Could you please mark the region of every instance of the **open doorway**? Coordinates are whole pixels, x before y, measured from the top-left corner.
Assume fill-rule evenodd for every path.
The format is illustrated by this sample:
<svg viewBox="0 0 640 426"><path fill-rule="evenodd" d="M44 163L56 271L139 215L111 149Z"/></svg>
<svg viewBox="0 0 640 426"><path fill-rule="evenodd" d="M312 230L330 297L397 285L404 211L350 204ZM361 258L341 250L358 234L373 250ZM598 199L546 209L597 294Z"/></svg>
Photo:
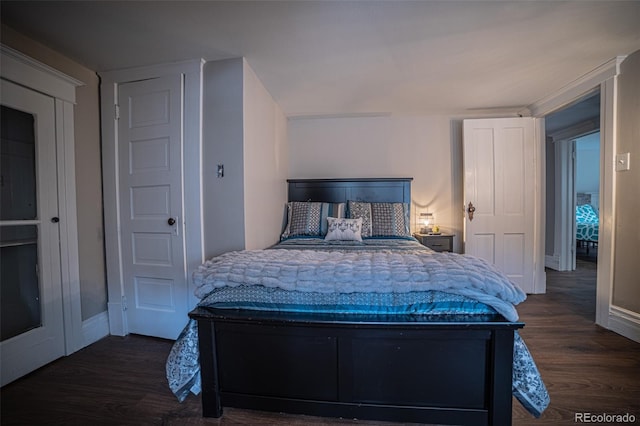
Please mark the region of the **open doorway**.
<svg viewBox="0 0 640 426"><path fill-rule="evenodd" d="M593 120L587 126L592 126L592 130L600 129L600 183L599 206L600 222L596 279L595 323L605 328L625 330L621 334L627 333L627 320L622 318L624 314L615 312L612 306L614 253L615 199L615 186L616 180L615 165L616 125L619 113L616 107L618 90L616 86L624 56L617 56L606 63L581 77L555 93L544 98L527 108L533 117L544 119L543 124L555 113L577 104L593 95L599 95L600 108L594 108ZM565 231L561 224L554 223L552 216L555 214L555 207L547 205L549 200L554 200L553 191L549 192L549 187L554 188L554 182L546 181L544 200L541 204L544 210L540 212L544 220L551 219L540 228L540 249L544 257L546 266L558 260L555 256L558 252L555 237L560 231ZM541 182L548 178L545 169L551 170L552 164L545 159L541 164ZM544 145L543 153L550 154L553 150L552 135ZM544 127L540 136L545 137Z"/></svg>
<svg viewBox="0 0 640 426"><path fill-rule="evenodd" d="M550 114L545 117L546 155L546 211L545 266L557 275L559 286L548 288L548 292L560 291L569 292L581 299L588 298L593 309L583 313L590 318L595 318L597 275L597 262L600 185L601 176L600 163L601 140L600 135L600 89L586 95L567 106Z"/></svg>
<svg viewBox="0 0 640 426"><path fill-rule="evenodd" d="M546 116L545 121L546 151L546 221L545 244L545 267L559 271L571 271L576 269L576 258L578 243L583 246L581 238L577 238L576 213L576 206L594 203L599 208L600 171L599 167L600 143L600 90L585 95L569 105ZM589 250L597 247L597 235L590 241Z"/></svg>

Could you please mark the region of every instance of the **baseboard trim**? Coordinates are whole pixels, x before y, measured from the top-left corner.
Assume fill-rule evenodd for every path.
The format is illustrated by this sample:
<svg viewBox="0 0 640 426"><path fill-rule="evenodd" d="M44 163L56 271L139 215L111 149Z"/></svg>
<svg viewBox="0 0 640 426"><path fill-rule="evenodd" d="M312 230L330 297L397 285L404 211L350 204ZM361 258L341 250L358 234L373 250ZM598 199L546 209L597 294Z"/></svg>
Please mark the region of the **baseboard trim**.
<svg viewBox="0 0 640 426"><path fill-rule="evenodd" d="M558 271L560 271L560 264L559 255L545 255L545 267Z"/></svg>
<svg viewBox="0 0 640 426"><path fill-rule="evenodd" d="M109 335L109 325L108 312L105 311L82 322L83 348Z"/></svg>
<svg viewBox="0 0 640 426"><path fill-rule="evenodd" d="M615 332L636 342L640 342L640 314L611 304L609 312L609 320L608 325L610 330Z"/></svg>
<svg viewBox="0 0 640 426"><path fill-rule="evenodd" d="M109 330L111 335L124 336L128 333L125 332L126 326L125 328L126 317L123 305L122 303L108 302L107 306L108 308Z"/></svg>

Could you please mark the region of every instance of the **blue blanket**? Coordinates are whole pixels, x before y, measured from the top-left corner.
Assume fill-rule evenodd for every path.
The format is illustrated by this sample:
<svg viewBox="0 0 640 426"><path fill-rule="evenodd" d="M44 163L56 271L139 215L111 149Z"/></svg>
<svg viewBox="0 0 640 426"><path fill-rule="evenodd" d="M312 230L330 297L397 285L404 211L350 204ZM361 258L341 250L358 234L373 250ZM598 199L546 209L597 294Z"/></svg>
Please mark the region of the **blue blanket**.
<svg viewBox="0 0 640 426"><path fill-rule="evenodd" d="M444 315L479 315L496 314L495 308L467 295L427 289L423 291L395 292L322 292L294 291L260 285L234 283L228 286L217 286L205 293L198 293L202 299L198 306L220 308L296 312L351 313L397 315L417 314ZM201 389L197 328L196 320L190 320L172 348L166 366L167 377L171 389L180 401L184 400L190 392L198 394ZM537 418L549 404L549 396L534 362L526 346L516 332L514 348L513 395ZM353 251L384 250L412 253L423 248L413 239L390 239L386 240L366 240L361 243L332 243L330 249L347 252ZM319 248L328 249L320 239L291 239L273 248L318 250Z"/></svg>

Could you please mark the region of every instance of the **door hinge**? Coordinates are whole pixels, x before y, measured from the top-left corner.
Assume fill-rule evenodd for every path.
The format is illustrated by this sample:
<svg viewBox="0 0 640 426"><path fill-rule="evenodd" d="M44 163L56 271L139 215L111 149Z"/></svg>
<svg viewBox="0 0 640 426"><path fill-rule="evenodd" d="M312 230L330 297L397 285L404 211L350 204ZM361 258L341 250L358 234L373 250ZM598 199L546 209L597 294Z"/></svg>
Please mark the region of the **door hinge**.
<svg viewBox="0 0 640 426"><path fill-rule="evenodd" d="M122 309L123 311L127 311L128 307L127 306L127 301L126 296L122 296Z"/></svg>
<svg viewBox="0 0 640 426"><path fill-rule="evenodd" d="M115 104L114 107L115 115L115 119L118 120L120 119L120 109L118 104Z"/></svg>

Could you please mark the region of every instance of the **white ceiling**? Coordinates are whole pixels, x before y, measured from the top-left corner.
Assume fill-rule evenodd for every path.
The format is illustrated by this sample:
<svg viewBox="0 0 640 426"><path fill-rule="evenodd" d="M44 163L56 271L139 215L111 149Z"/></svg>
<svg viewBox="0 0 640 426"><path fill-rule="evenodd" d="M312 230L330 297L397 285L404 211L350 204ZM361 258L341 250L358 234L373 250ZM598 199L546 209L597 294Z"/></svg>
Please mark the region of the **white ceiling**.
<svg viewBox="0 0 640 426"><path fill-rule="evenodd" d="M355 115L401 113L468 113L472 111L516 111L552 93L618 55L624 55L640 49L640 1L259 1L255 2L237 1L105 1L2 1L0 5L3 23L96 71L101 71L196 58L211 60L244 56L286 115Z"/></svg>

